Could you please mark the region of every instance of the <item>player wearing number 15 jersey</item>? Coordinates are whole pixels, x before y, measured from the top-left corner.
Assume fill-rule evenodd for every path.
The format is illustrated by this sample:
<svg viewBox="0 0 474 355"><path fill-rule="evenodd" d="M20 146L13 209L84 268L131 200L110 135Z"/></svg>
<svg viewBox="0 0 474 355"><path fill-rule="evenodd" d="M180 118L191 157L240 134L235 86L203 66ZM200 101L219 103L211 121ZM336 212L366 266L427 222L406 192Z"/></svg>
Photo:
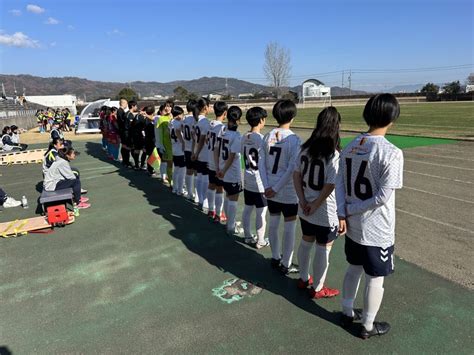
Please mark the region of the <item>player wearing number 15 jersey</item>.
<svg viewBox="0 0 474 355"><path fill-rule="evenodd" d="M267 115L267 111L260 107L251 107L246 114L246 119L251 128L242 138L242 144L241 153L243 157L245 165L244 178L244 200L245 204L242 217L245 238L245 242L250 243L256 243L256 248L260 249L269 245L269 241L265 237L266 221L267 201L264 195L265 190L259 173L258 165L262 151L263 135L259 132L264 126ZM250 219L254 206L256 209L256 226L257 240L252 236L250 226Z"/></svg>
<svg viewBox="0 0 474 355"><path fill-rule="evenodd" d="M401 188L403 183L403 152L384 138L388 130L399 115L400 111L397 99L392 94L380 94L370 98L365 107L363 114L365 120L369 127L368 133L362 134L352 141L343 151L340 158L340 166L336 189L337 207L340 223L340 232L347 232L345 248L346 258L349 264L344 280L343 289L343 315L341 319L341 325L348 327L359 315L354 313L353 306L361 276L365 271L366 279L360 336L365 339L375 335L383 335L391 329L388 323L374 321L382 301L384 290L383 286L384 278L393 272L394 231L395 227L395 190Z"/></svg>
<svg viewBox="0 0 474 355"><path fill-rule="evenodd" d="M321 111L317 119L316 127L309 138L302 146L302 151L293 177L296 191L299 199L299 205L298 214L300 218L303 236L298 251L298 258L300 270L300 278L298 282L298 288L305 289L313 284L314 277L314 286L309 289L310 298L325 298L337 296L340 292L335 289L330 289L324 285L329 265L329 256L332 245L337 236L338 220L336 209L335 188L339 159L340 140L339 131L340 116L335 107L328 107ZM315 255L313 262L313 277L309 275L310 253L316 240Z"/></svg>
<svg viewBox="0 0 474 355"><path fill-rule="evenodd" d="M241 141L241 135L237 130L242 114L241 109L237 106L230 106L227 112L227 119L228 123L226 128L222 133L219 146L218 167L217 177L223 181L223 185L226 195L225 213L227 217L227 223L226 227L228 235L240 234L236 227L236 217L239 194L242 190L241 163L240 161Z"/></svg>
<svg viewBox="0 0 474 355"><path fill-rule="evenodd" d="M295 236L296 219L298 207L298 200L292 179L299 153L301 142L298 136L290 130L290 126L297 112L296 105L290 100L280 100L274 105L272 113L280 126L274 129L265 135L263 144L262 155L259 164L259 168L265 189L265 195L268 201L268 207L270 214L269 230L268 234L272 251L272 267L277 268L284 274L298 271L292 265ZM284 235L282 259L280 261L280 243L278 235L278 229L281 213L284 217Z"/></svg>

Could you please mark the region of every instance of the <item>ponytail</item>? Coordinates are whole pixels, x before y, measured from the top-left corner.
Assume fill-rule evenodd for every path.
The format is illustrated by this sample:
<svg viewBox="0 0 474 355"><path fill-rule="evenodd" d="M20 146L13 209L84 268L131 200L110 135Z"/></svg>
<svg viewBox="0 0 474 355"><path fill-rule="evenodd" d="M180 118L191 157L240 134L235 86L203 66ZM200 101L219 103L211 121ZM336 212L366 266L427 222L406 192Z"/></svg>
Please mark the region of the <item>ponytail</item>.
<svg viewBox="0 0 474 355"><path fill-rule="evenodd" d="M193 115L196 121L198 120L200 114L206 106L209 106L210 102L207 98L201 97L196 103L196 104L193 108Z"/></svg>

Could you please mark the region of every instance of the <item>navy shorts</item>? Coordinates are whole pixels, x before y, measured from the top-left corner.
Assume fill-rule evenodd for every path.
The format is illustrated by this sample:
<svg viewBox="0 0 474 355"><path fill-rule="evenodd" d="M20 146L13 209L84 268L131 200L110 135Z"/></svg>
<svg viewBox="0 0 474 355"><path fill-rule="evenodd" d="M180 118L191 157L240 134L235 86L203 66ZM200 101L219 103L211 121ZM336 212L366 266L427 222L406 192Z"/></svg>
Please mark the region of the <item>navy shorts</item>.
<svg viewBox="0 0 474 355"><path fill-rule="evenodd" d="M371 276L377 277L380 276L387 276L394 272L394 262L393 260L394 246L386 248L371 246L366 246L355 242L346 235L345 240L345 253L347 262L352 265L359 265L363 266L365 273Z"/></svg>
<svg viewBox="0 0 474 355"><path fill-rule="evenodd" d="M302 233L304 235L316 238L317 243L322 244L327 244L337 239L338 235L337 233L338 227L331 227L316 225L311 223L300 217Z"/></svg>
<svg viewBox="0 0 474 355"><path fill-rule="evenodd" d="M199 173L203 175L208 175L208 171L207 162L199 161L198 160L194 162L195 169L197 173Z"/></svg>
<svg viewBox="0 0 474 355"><path fill-rule="evenodd" d="M220 187L223 186L223 181L216 176L216 171L210 170L208 168L209 178L209 184L213 184Z"/></svg>
<svg viewBox="0 0 474 355"><path fill-rule="evenodd" d="M223 187L228 196L236 195L242 191L242 184L240 183L235 183L223 182Z"/></svg>
<svg viewBox="0 0 474 355"><path fill-rule="evenodd" d="M267 200L264 196L264 193L260 193L251 191L244 189L244 201L245 205L251 206L255 206L257 208L262 208L267 206Z"/></svg>
<svg viewBox="0 0 474 355"><path fill-rule="evenodd" d="M298 211L298 204L286 204L269 200L268 201L268 209L270 214L278 214L282 213L285 218L292 217L296 216Z"/></svg>
<svg viewBox="0 0 474 355"><path fill-rule="evenodd" d="M175 167L179 167L181 168L186 166L185 162L185 158L184 155L179 155L181 156L173 156L173 164Z"/></svg>
<svg viewBox="0 0 474 355"><path fill-rule="evenodd" d="M185 159L186 168L190 170L194 170L195 168L195 161L192 161L191 157L192 155L193 154L189 151L184 151L184 155Z"/></svg>

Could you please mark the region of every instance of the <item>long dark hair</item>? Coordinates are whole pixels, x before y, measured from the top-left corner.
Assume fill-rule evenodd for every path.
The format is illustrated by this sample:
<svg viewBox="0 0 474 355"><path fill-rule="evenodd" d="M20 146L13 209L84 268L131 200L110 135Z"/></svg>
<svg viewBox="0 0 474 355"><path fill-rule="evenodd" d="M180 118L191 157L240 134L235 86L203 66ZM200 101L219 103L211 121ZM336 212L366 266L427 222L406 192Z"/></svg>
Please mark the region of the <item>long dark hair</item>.
<svg viewBox="0 0 474 355"><path fill-rule="evenodd" d="M209 106L210 102L209 99L202 97L201 97L193 108L193 115L196 121L197 120L198 120L200 112L205 108L203 107Z"/></svg>
<svg viewBox="0 0 474 355"><path fill-rule="evenodd" d="M307 154L312 161L316 159L323 159L328 160L333 156L335 151L340 149L340 143L339 128L341 117L336 108L332 106L330 106L321 111L318 116L316 126L308 140L302 145L302 150L307 150Z"/></svg>

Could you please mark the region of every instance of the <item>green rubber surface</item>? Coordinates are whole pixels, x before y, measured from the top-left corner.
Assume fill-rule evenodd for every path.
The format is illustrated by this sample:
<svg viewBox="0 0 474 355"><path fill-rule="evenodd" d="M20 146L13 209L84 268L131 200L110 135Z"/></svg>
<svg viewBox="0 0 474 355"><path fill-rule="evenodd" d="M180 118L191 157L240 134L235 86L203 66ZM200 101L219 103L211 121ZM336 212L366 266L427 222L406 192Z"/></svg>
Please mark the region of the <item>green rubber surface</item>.
<svg viewBox="0 0 474 355"><path fill-rule="evenodd" d="M269 267L270 252L268 248L258 251L225 235L223 227L214 225L192 204L170 193L168 189L144 173L124 169L106 160L98 142L74 144L82 154L73 165L79 168L83 185L87 189L92 207L82 211L74 224L45 235L34 234L10 239L0 239L0 344L14 353L280 353L375 353L445 353L470 354L474 346L473 337L474 301L472 292L396 257L394 274L386 279L384 300L377 318L391 322L392 329L388 335L363 341L356 337L357 327L347 331L338 326L340 298L312 301L296 287L296 276L284 278ZM31 209L9 209L0 213L0 222L35 215L36 185L42 179L39 165L0 167L2 186L13 196L27 195ZM228 304L212 292L227 280L235 278L258 284L263 288L262 292ZM347 264L343 254L344 238L339 238L333 247L327 281L328 286L340 289ZM356 305L362 306L363 280ZM297 226L297 246L301 232ZM239 205L239 215L242 208L242 198Z"/></svg>

